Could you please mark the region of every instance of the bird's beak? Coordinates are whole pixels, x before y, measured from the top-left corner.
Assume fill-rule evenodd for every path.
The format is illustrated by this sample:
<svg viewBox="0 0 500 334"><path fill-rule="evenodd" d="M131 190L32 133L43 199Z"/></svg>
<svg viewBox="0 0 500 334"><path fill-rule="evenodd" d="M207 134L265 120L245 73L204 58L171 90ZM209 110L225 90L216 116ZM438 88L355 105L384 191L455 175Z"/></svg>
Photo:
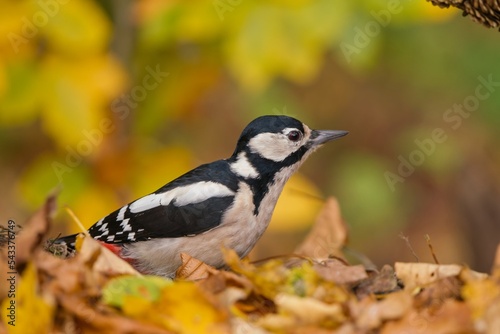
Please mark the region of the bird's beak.
<svg viewBox="0 0 500 334"><path fill-rule="evenodd" d="M314 147L319 146L327 142L344 136L348 134L349 133L348 131L336 130L312 130L311 136L309 140L309 143L310 147Z"/></svg>

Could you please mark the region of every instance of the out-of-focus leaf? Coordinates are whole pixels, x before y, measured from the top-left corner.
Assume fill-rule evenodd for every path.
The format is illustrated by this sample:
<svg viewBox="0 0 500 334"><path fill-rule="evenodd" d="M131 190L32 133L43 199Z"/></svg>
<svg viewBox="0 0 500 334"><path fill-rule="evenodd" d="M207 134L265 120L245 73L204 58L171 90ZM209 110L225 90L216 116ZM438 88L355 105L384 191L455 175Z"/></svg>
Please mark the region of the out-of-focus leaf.
<svg viewBox="0 0 500 334"><path fill-rule="evenodd" d="M80 260L88 266L93 269L94 272L104 273L110 275L122 274L131 275L141 275L130 264L110 250L113 245L108 245L106 247L98 241L95 240L88 235L81 234L77 236L76 249L80 254Z"/></svg>
<svg viewBox="0 0 500 334"><path fill-rule="evenodd" d="M343 258L342 249L345 245L347 241L347 237L348 233L347 228L341 216L339 205L336 199L330 196L325 203L321 211L317 216L316 221L312 229L302 243L296 250L296 253L311 257L315 259L326 259L332 256Z"/></svg>
<svg viewBox="0 0 500 334"><path fill-rule="evenodd" d="M48 22L43 28L42 32L46 39L49 45L57 51L74 56L79 56L93 54L103 51L109 41L111 30L111 26L109 20L96 2L87 0L73 0L58 4L52 7L55 13L46 12L49 17Z"/></svg>
<svg viewBox="0 0 500 334"><path fill-rule="evenodd" d="M37 115L37 111L36 107L39 102L39 97L38 70L35 64L32 60L24 59L20 59L3 64L0 57L0 108L2 111L0 114L0 125L5 126L16 126L34 121Z"/></svg>
<svg viewBox="0 0 500 334"><path fill-rule="evenodd" d="M45 197L50 191L58 186L62 186L61 193L59 197L60 203L72 203L85 188L89 181L90 174L83 164L73 168L68 166L64 156L58 156L51 154L42 154L30 164L26 168L22 173L17 189L19 198L30 208L34 209L44 201Z"/></svg>
<svg viewBox="0 0 500 334"><path fill-rule="evenodd" d="M412 290L418 287L421 287L447 277L454 277L459 275L464 270L463 266L456 265L452 264L448 265L442 265L426 263L406 263L396 262L395 265L396 276L403 281L406 290ZM483 278L487 276L486 274L470 271L474 277Z"/></svg>
<svg viewBox="0 0 500 334"><path fill-rule="evenodd" d="M386 296L381 302L374 302L373 299L366 298L359 303L351 303L351 312L355 314L357 326L365 330L372 330L379 327L384 321L398 319L404 316L408 312L409 312L412 306L412 297L410 293L406 291L400 291Z"/></svg>
<svg viewBox="0 0 500 334"><path fill-rule="evenodd" d="M128 297L136 297L151 302L155 302L159 300L161 296L161 292L164 287L170 284L173 284L172 281L156 276L144 276L140 277L134 276L123 276L110 280L104 288L102 297L104 302L108 305L123 308L125 302Z"/></svg>
<svg viewBox="0 0 500 334"><path fill-rule="evenodd" d="M385 165L378 157L364 154L345 155L341 161L336 162L334 175L336 193L342 206L343 215L352 227L353 234L357 231L359 226L363 231L363 235L356 235L351 239L360 241L359 237L367 236L371 239L374 234L382 233L387 229L393 227L401 222L398 218L403 214L405 207L400 203L401 199L400 193L396 192L392 192L384 177L384 173L389 170Z"/></svg>
<svg viewBox="0 0 500 334"><path fill-rule="evenodd" d="M209 333L215 330L219 331L225 327L220 323L226 316L223 312L215 307L203 294L197 285L191 282L174 282L176 283L166 285L162 288L160 298L155 302L135 296L129 296L124 299L124 304L122 310L125 314L133 318L160 326L166 329L179 333Z"/></svg>
<svg viewBox="0 0 500 334"><path fill-rule="evenodd" d="M43 62L43 76L44 84L41 91L43 123L44 130L63 148L69 146L84 156L92 155L98 149L99 143L94 143L89 140L84 131L98 131L104 135L107 131L103 126L103 120L108 118L106 110L111 108L111 98L119 93L123 88L124 74L115 59L105 56L98 56L81 60L78 67L64 58L52 57Z"/></svg>
<svg viewBox="0 0 500 334"><path fill-rule="evenodd" d="M243 86L252 90L260 90L268 85L275 76L281 76L296 82L303 83L311 80L318 71L322 54L331 41L327 38L335 39L342 27L337 22L343 21L347 6L331 1L305 1L294 5L279 3L263 3L253 7L243 9L239 7L230 15L236 29L228 29L229 37L224 48L230 69ZM334 16L324 20L319 20L321 27L317 26L318 21L311 23L313 19L313 13L328 13ZM311 26L318 27L310 30Z"/></svg>
<svg viewBox="0 0 500 334"><path fill-rule="evenodd" d="M490 307L495 303L499 303L500 299L500 286L493 279L484 277L479 279L473 279L470 275L466 274L467 279L466 283L462 288L462 296L471 309L473 317L477 319L485 316L488 309Z"/></svg>
<svg viewBox="0 0 500 334"><path fill-rule="evenodd" d="M177 146L171 146L157 151L148 153L148 159L137 159L135 166L136 172L132 173L134 177L131 182L133 192L133 196L138 197L143 196L159 188L168 182L188 171L192 167L192 155L185 147ZM148 174L148 178L143 176ZM148 143L144 143L144 147Z"/></svg>
<svg viewBox="0 0 500 334"><path fill-rule="evenodd" d="M117 197L113 191L102 185L90 183L88 184L77 194L72 203L72 209L79 218L85 228L89 228L100 219L124 204L117 201ZM71 224L67 232L70 233L76 233L81 232L75 224ZM88 209L92 207L92 211Z"/></svg>
<svg viewBox="0 0 500 334"><path fill-rule="evenodd" d="M48 295L44 295L43 292L39 291L38 278L36 266L31 263L27 266L15 290L15 298L7 298L3 300L1 304L2 310L2 319L4 324L9 324L9 321L14 321L12 326L9 325L9 333L48 333L52 327L54 312L54 300ZM5 310L12 306L12 300L15 304L14 305L13 319L9 317L10 313Z"/></svg>
<svg viewBox="0 0 500 334"><path fill-rule="evenodd" d="M296 296L285 294L280 294L276 296L275 301L280 311L278 316L270 314L259 319L258 323L265 328L275 331L283 331L287 332L292 330L297 326L302 326L314 324L316 326L320 325L323 328L327 328L332 329L336 327L346 319L340 304L328 304L313 298L301 298Z"/></svg>

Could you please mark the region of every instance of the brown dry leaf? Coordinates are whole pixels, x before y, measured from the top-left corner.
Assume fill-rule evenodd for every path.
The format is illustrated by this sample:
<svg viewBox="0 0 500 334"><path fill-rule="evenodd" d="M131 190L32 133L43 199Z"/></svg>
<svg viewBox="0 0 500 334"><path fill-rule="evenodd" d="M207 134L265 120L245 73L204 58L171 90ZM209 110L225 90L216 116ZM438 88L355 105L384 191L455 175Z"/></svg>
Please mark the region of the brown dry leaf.
<svg viewBox="0 0 500 334"><path fill-rule="evenodd" d="M430 284L440 279L457 276L461 273L464 267L457 265L441 265L425 263L405 263L397 262L395 265L395 270L398 278L402 280L406 289L410 290ZM475 272L473 273L479 277L485 277L488 275Z"/></svg>
<svg viewBox="0 0 500 334"><path fill-rule="evenodd" d="M248 292L252 290L253 286L251 282L245 277L231 272L221 270L210 274L208 278L197 282L201 289L215 295L216 294L220 293L229 288L236 288L244 290Z"/></svg>
<svg viewBox="0 0 500 334"><path fill-rule="evenodd" d="M386 295L386 297L378 302L370 298L366 298L358 303L351 303L351 311L356 323L358 327L367 330L372 330L377 328L384 322L388 320L393 320L402 318L412 307L412 297L407 291L400 291Z"/></svg>
<svg viewBox="0 0 500 334"><path fill-rule="evenodd" d="M368 295L373 294L385 294L402 289L400 286L393 268L389 265L384 265L380 272L372 272L368 278L360 283L355 289L355 292L358 298L362 298Z"/></svg>
<svg viewBox="0 0 500 334"><path fill-rule="evenodd" d="M350 266L339 260L334 258L332 259L327 259L313 265L314 270L325 280L339 284L354 284L368 277L365 268L361 265Z"/></svg>
<svg viewBox="0 0 500 334"><path fill-rule="evenodd" d="M21 274L26 264L32 257L36 249L41 243L50 226L51 217L55 211L56 203L56 193L47 198L44 204L27 222L22 230L12 240L12 244L7 243L4 247L0 249L0 282L6 282L12 275L16 276L16 281L19 281L19 274ZM0 300L6 297L10 288L8 284L0 284Z"/></svg>
<svg viewBox="0 0 500 334"><path fill-rule="evenodd" d="M119 274L142 275L137 271L131 265L116 255L108 249L104 247L97 241L89 237L84 237L79 252L79 260L92 267L94 271L111 274Z"/></svg>
<svg viewBox="0 0 500 334"><path fill-rule="evenodd" d="M177 269L176 274L176 279L179 279L191 281L200 280L208 278L210 274L217 274L218 270L195 258L185 253L181 253L180 257L181 257L182 262L181 266Z"/></svg>
<svg viewBox="0 0 500 334"><path fill-rule="evenodd" d="M56 207L56 194L51 194L46 200L44 204L28 221L21 232L16 239L16 265L20 273L24 270L24 265L29 261L32 256L34 251L42 242L50 226L51 218L55 211Z"/></svg>
<svg viewBox="0 0 500 334"><path fill-rule="evenodd" d="M341 216L339 204L334 197L329 197L326 201L324 206L318 215L315 223L312 229L301 245L295 250L296 253L316 259L325 259L331 257L336 257L343 258L342 249L347 242L348 234L347 228Z"/></svg>
<svg viewBox="0 0 500 334"><path fill-rule="evenodd" d="M414 301L414 305L417 309L421 309L426 307L432 309L440 306L443 300L448 299L458 299L460 298L462 283L458 277L452 276L454 277L447 277L439 280L428 285L419 293L415 296Z"/></svg>
<svg viewBox="0 0 500 334"><path fill-rule="evenodd" d="M476 333L472 322L469 308L463 303L449 299L444 301L440 308L432 311L425 309L420 312L413 310L406 314L405 317L397 321L393 321L386 324L381 331L382 334L417 334L426 333L439 334L462 333Z"/></svg>
<svg viewBox="0 0 500 334"><path fill-rule="evenodd" d="M112 334L114 333L121 334L144 333L149 334L165 334L172 333L150 324L146 324L132 319L114 314L109 312L103 313L93 307L84 299L75 294L59 294L58 299L64 311L68 312L76 318L77 328L84 333L107 333Z"/></svg>

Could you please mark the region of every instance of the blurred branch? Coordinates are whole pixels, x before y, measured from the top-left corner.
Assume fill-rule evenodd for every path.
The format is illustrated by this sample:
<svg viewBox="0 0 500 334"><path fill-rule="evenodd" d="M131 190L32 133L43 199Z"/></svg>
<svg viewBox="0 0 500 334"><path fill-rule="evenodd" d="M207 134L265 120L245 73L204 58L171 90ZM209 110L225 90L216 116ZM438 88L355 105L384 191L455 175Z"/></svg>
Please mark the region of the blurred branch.
<svg viewBox="0 0 500 334"><path fill-rule="evenodd" d="M498 28L500 25L500 0L426 0L437 6L444 8L455 7L463 11L463 16L470 15L473 20L482 24L489 28Z"/></svg>

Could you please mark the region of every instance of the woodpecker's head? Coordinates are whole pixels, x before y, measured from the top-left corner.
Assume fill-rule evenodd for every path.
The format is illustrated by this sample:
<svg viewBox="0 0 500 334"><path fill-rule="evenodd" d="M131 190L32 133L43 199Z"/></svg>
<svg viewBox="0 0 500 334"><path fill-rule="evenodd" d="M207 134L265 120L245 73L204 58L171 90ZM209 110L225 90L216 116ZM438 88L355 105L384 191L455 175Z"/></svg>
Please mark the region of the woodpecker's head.
<svg viewBox="0 0 500 334"><path fill-rule="evenodd" d="M262 116L252 121L243 131L238 141L236 149L231 158L234 162L239 162L232 171L249 178L261 177L265 175L271 176L278 171L286 167L292 167L289 172L293 173L307 157L311 153L323 144L334 139L347 135L348 131L328 130L313 130L303 123L294 118L286 116Z"/></svg>

